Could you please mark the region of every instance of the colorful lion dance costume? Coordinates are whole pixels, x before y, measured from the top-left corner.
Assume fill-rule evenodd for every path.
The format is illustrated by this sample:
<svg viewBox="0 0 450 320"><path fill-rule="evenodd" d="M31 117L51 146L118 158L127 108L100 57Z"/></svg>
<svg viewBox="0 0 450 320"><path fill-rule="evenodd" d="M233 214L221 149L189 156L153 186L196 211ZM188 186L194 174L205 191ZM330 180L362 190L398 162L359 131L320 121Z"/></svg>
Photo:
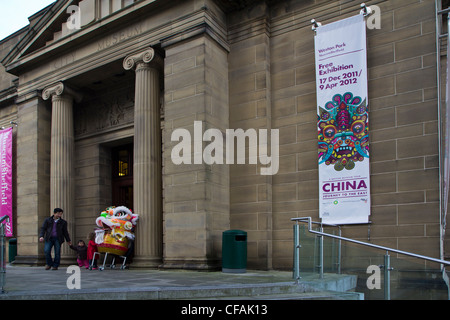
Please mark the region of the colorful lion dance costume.
<svg viewBox="0 0 450 320"><path fill-rule="evenodd" d="M123 206L117 207L109 207L104 211L101 214L96 220L97 226L103 229L96 229L96 235L95 242L97 243L99 252L104 252L119 255L124 255L128 249L129 240L134 240L135 236L133 232L139 218L137 214L133 214L129 209Z"/></svg>

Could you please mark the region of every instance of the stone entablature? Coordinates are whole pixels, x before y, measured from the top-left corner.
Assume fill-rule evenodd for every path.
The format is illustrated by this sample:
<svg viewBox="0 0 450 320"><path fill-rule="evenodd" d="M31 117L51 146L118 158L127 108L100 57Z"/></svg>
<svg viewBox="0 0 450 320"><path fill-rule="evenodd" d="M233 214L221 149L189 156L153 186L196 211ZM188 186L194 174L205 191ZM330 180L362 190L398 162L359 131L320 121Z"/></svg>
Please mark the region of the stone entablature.
<svg viewBox="0 0 450 320"><path fill-rule="evenodd" d="M205 32L205 28L213 30L215 35L227 39L224 29L224 21L218 21L215 11L206 6L198 5L190 1L180 3L179 14L175 17L171 15L169 20L168 11L156 11L156 4L160 1L142 1L122 10L118 13L101 22L95 23L64 38L36 51L14 60L7 61L6 71L15 74L20 73L20 84L18 88L18 96L23 95L57 81L63 81L127 56L131 52L136 51L145 46L150 47L158 45L166 39L175 37L177 41ZM117 31L116 26L127 25ZM105 35L105 25L108 25L108 31ZM40 61L39 65L34 65L34 61ZM187 36L185 30L189 30ZM226 43L226 39L221 42Z"/></svg>

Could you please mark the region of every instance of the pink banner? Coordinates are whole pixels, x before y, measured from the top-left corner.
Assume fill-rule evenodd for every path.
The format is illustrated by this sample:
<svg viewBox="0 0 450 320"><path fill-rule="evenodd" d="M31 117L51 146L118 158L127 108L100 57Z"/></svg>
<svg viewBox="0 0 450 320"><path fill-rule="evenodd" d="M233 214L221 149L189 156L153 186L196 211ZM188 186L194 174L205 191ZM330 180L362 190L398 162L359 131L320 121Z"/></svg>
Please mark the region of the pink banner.
<svg viewBox="0 0 450 320"><path fill-rule="evenodd" d="M9 221L3 222L5 225L5 234L8 238L13 236L13 231L12 196L12 127L4 130L0 130L0 218L6 215L9 217Z"/></svg>

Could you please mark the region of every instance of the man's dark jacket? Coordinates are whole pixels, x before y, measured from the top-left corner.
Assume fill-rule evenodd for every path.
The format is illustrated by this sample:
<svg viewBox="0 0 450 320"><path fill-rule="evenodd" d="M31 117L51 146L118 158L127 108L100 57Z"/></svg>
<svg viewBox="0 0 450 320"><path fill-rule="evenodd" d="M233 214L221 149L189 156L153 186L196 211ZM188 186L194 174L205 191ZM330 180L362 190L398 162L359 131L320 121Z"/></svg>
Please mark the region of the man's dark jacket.
<svg viewBox="0 0 450 320"><path fill-rule="evenodd" d="M61 218L60 218L57 223L56 232L57 230L57 237L60 243L60 244L64 243L64 239L68 241L69 242L71 242L69 234L67 228L67 222ZM44 240L47 241L50 239L54 222L53 215L45 220L41 228L40 232L39 237L44 237Z"/></svg>

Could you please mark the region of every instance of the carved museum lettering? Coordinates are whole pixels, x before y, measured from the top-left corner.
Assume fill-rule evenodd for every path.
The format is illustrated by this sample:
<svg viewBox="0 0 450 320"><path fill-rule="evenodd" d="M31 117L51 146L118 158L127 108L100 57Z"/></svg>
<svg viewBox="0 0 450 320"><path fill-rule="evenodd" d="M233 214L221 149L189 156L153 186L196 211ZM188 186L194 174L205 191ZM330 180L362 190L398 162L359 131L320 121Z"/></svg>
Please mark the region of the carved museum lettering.
<svg viewBox="0 0 450 320"><path fill-rule="evenodd" d="M98 46L97 51L99 51L103 50L134 37L142 33L142 26L140 23L139 25L131 27L122 31L113 34L102 40L98 42Z"/></svg>

